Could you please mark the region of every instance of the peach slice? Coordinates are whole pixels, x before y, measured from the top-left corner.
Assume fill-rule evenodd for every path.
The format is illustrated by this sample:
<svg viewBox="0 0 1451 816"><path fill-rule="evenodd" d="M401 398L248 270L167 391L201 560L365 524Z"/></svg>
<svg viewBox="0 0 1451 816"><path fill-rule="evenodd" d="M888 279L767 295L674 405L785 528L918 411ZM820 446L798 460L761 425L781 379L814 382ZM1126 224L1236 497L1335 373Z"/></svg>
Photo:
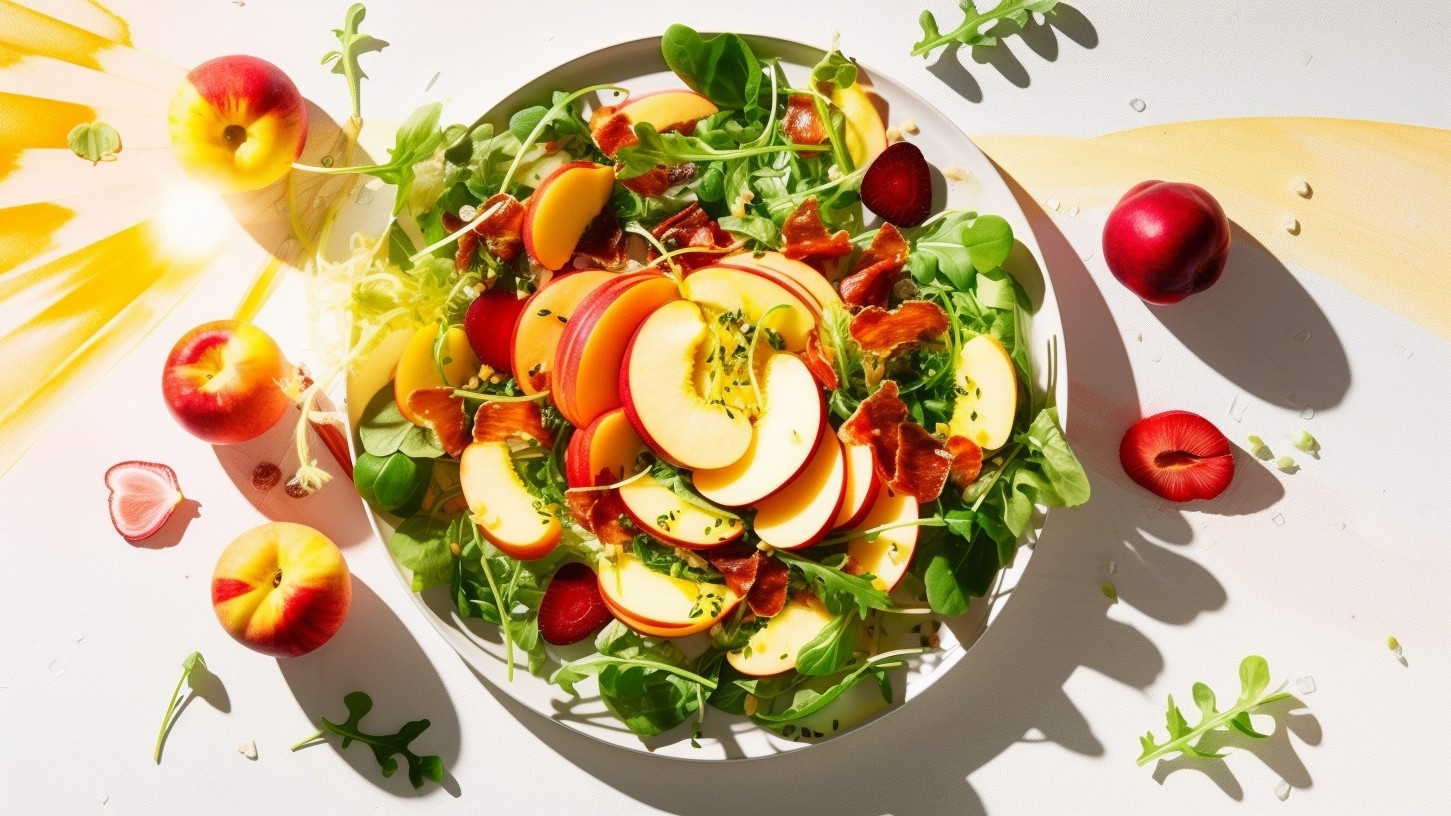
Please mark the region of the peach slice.
<svg viewBox="0 0 1451 816"><path fill-rule="evenodd" d="M417 390L448 385L460 387L479 372L480 362L473 350L463 329L459 327L450 327L445 334L441 351L442 373L435 357L435 347L439 327L434 323L419 328L406 344L397 364L394 377L395 399L403 416L416 425L424 426L423 420L412 413L407 406L407 397Z"/></svg>
<svg viewBox="0 0 1451 816"><path fill-rule="evenodd" d="M647 475L621 486L618 490L627 514L637 526L654 537L671 544L692 549L708 549L722 546L738 539L744 534L744 526L739 518L700 506L684 499L653 477Z"/></svg>
<svg viewBox="0 0 1451 816"><path fill-rule="evenodd" d="M648 626L677 631L689 627L708 628L734 609L741 599L724 584L700 583L659 573L646 566L630 553L621 553L615 561L603 560L598 565L599 583L602 595L611 609Z"/></svg>
<svg viewBox="0 0 1451 816"><path fill-rule="evenodd" d="M513 329L511 360L521 393L536 394L548 387L558 345L568 322L586 296L618 275L601 270L588 270L559 275L533 294L526 302ZM545 388L535 387L536 377L545 384Z"/></svg>
<svg viewBox="0 0 1451 816"><path fill-rule="evenodd" d="M788 280L808 292L816 302L819 309L841 304L839 294L825 275L804 262L789 258L780 252L769 251L758 254L740 253L722 258L720 264L751 267L779 281Z"/></svg>
<svg viewBox="0 0 1451 816"><path fill-rule="evenodd" d="M557 271L568 263L580 238L589 224L609 201L614 182L614 168L589 162L572 162L561 166L542 181L527 201L522 230L522 239L527 253L538 265Z"/></svg>
<svg viewBox="0 0 1451 816"><path fill-rule="evenodd" d="M825 403L821 391L806 365L797 356L775 352L766 362L760 378L764 394L762 412L753 427L751 442L743 456L725 468L695 470L692 477L695 488L707 499L721 505L735 507L751 505L773 494L794 480L809 465L821 435L827 428Z"/></svg>
<svg viewBox="0 0 1451 816"><path fill-rule="evenodd" d="M658 131L677 130L718 112L717 106L701 94L685 89L669 89L629 97L617 107L617 111L625 115L632 125L638 123L648 123Z"/></svg>
<svg viewBox="0 0 1451 816"><path fill-rule="evenodd" d="M608 596L604 596L606 606L617 620L636 631L649 636L671 638L683 637L702 632L708 629L716 623L718 619L705 619L685 627L665 627L647 623L629 614L609 600Z"/></svg>
<svg viewBox="0 0 1451 816"><path fill-rule="evenodd" d="M882 484L874 464L874 454L870 445L843 444L847 467L847 480L844 500L837 518L832 525L833 529L853 528L863 520L871 510Z"/></svg>
<svg viewBox="0 0 1451 816"><path fill-rule="evenodd" d="M703 399L695 385L695 368L710 331L700 307L688 301L678 300L662 305L641 324L630 342L619 376L618 393L632 426L655 452L671 462L692 469L725 467L742 458L750 444L753 429L746 414Z"/></svg>
<svg viewBox="0 0 1451 816"><path fill-rule="evenodd" d="M860 82L849 87L834 89L830 100L842 111L845 122L845 139L848 152L857 167L865 166L887 147L886 131L882 118L871 98Z"/></svg>
<svg viewBox="0 0 1451 816"><path fill-rule="evenodd" d="M801 649L833 622L835 616L810 592L799 592L784 607L750 638L744 648L726 653L727 661L740 673L752 676L770 676L794 669Z"/></svg>
<svg viewBox="0 0 1451 816"><path fill-rule="evenodd" d="M579 430L571 437L565 453L565 474L568 485L572 488L595 486L597 475L608 469L611 481L618 481L635 472L637 459L648 449L630 424L622 409L617 408L598 417L588 426Z"/></svg>
<svg viewBox="0 0 1451 816"><path fill-rule="evenodd" d="M459 483L473 520L487 539L507 555L520 560L534 560L548 555L561 540L562 526L557 511L529 492L515 470L507 442L472 442L464 451L459 460Z"/></svg>
<svg viewBox="0 0 1451 816"><path fill-rule="evenodd" d="M839 514L844 499L846 483L846 461L841 444L835 434L822 434L812 458L803 472L784 488L758 504L754 525L756 534L766 543L779 549L792 550L811 546L823 537Z"/></svg>
<svg viewBox="0 0 1451 816"><path fill-rule="evenodd" d="M1006 443L1011 435L1018 400L1016 369L1007 351L997 339L989 335L977 335L966 342L960 350L954 374L958 393L948 425L950 435L967 437L986 451L996 450Z"/></svg>
<svg viewBox="0 0 1451 816"><path fill-rule="evenodd" d="M851 540L847 546L848 561L844 571L858 575L869 573L874 576L873 584L879 589L889 592L895 588L909 568L917 543L919 527L911 526L884 531L870 541L863 537ZM865 531L884 525L915 520L919 517L919 506L917 500L909 494L892 490L884 485L865 518L855 527L855 531Z"/></svg>
<svg viewBox="0 0 1451 816"><path fill-rule="evenodd" d="M801 289L793 290L754 269L717 265L697 269L680 283L681 294L687 299L726 312L741 310L747 322L756 325L767 311L780 304L788 308L772 313L766 325L780 334L788 351L799 352L805 349L807 334L816 327L818 315L812 297Z"/></svg>
<svg viewBox="0 0 1451 816"><path fill-rule="evenodd" d="M552 397L561 412L575 427L584 427L605 412L621 405L619 380L623 358L637 328L662 305L679 298L678 285L671 279L655 272L618 276L588 295L576 310L560 339L556 351Z"/></svg>

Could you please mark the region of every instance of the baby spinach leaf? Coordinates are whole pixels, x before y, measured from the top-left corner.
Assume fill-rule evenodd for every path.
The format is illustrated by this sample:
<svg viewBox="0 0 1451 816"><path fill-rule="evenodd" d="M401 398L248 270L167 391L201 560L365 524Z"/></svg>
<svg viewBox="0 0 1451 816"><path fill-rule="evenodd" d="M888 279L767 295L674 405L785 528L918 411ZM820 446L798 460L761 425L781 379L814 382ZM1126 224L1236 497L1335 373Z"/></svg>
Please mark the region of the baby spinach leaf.
<svg viewBox="0 0 1451 816"><path fill-rule="evenodd" d="M365 408L359 423L359 437L365 452L382 458L398 451L415 458L436 458L444 454L434 432L416 425L404 418L397 406L393 386L391 382L373 396Z"/></svg>
<svg viewBox="0 0 1451 816"><path fill-rule="evenodd" d="M346 748L355 740L371 747L384 777L391 777L398 769L397 755L403 756L408 766L408 778L415 789L421 787L425 778L438 782L443 780L445 769L442 759L435 755L418 755L411 750L410 743L430 727L430 720L424 719L408 722L392 735L375 735L362 731L361 721L373 708L373 700L366 692L356 691L343 697L350 716L342 723L333 723L324 717L319 720L324 731L293 746L293 752L322 737L325 731L342 737L342 747Z"/></svg>
<svg viewBox="0 0 1451 816"><path fill-rule="evenodd" d="M1265 739L1266 735L1254 730L1249 716L1267 704L1289 697L1288 693L1263 694L1269 683L1269 669L1264 657L1252 655L1243 659L1239 670L1241 692L1234 706L1223 712L1218 711L1214 693L1206 684L1196 683L1192 688L1193 699L1201 715L1199 723L1191 728L1170 695L1166 715L1166 724L1169 740L1162 744L1157 744L1151 731L1141 738L1142 753L1137 762L1140 766L1173 753L1200 759L1222 758L1225 754L1202 749L1197 746L1203 737L1216 730L1230 728L1248 737Z"/></svg>
<svg viewBox="0 0 1451 816"><path fill-rule="evenodd" d="M354 482L360 496L374 508L406 517L417 510L430 481L434 459L415 459L397 451L383 458L364 452L358 456L354 469Z"/></svg>
<svg viewBox="0 0 1451 816"><path fill-rule="evenodd" d="M720 108L740 110L761 105L762 79L761 65L744 39L735 34L720 34L706 39L690 27L674 23L663 34L661 44L662 55L667 64L687 86L708 98Z"/></svg>
<svg viewBox="0 0 1451 816"><path fill-rule="evenodd" d="M829 676L845 669L853 656L859 633L855 615L844 614L837 616L811 640L802 647L797 656L796 669L801 674L811 676Z"/></svg>
<svg viewBox="0 0 1451 816"><path fill-rule="evenodd" d="M454 557L452 547L459 539L457 527L461 519L451 523L427 513L417 513L403 520L390 538L390 548L398 561L413 572L412 590L420 591L436 585L448 583L453 573Z"/></svg>
<svg viewBox="0 0 1451 816"><path fill-rule="evenodd" d="M1057 409L1050 407L1039 412L1026 433L1017 439L1030 451L1030 458L1041 465L1044 474L1056 493L1057 505L1070 507L1079 506L1089 499L1091 491L1090 484L1083 468L1069 446L1059 424Z"/></svg>
<svg viewBox="0 0 1451 816"><path fill-rule="evenodd" d="M842 54L835 46L813 67L811 74L811 84L825 93L829 93L832 88L843 89L853 86L857 82L858 70L856 64Z"/></svg>

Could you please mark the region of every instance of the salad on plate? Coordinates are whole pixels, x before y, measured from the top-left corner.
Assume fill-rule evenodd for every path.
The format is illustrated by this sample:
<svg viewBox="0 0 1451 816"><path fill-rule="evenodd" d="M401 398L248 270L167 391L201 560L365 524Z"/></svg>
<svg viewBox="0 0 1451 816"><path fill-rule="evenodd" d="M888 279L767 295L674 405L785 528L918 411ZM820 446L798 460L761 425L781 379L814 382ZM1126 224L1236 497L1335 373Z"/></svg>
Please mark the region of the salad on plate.
<svg viewBox="0 0 1451 816"><path fill-rule="evenodd" d="M801 84L735 34L704 37L680 24L666 30L660 48L680 87L643 94L610 84L556 91L547 103L512 111L507 123L440 124L441 105L424 105L400 127L389 163L329 171L370 173L397 186L391 220L381 234L355 236L347 260L322 264L310 287L315 318L328 324L344 365L384 352L398 356L390 383L372 395L355 426L355 485L371 507L393 519L392 556L411 572L414 591L446 592L459 617L496 625L509 671L529 671L576 695L590 683L622 726L645 737L700 723L716 708L794 740L827 737L819 717L857 686L893 699L893 672L935 648L937 619L962 614L991 588L1044 508L1086 502L1089 484L1061 429L1051 387L1038 391L1026 326L1032 309L1022 286L1002 268L1015 244L1008 221L991 214L934 207L929 163L910 141L890 140L856 65L833 47Z"/></svg>

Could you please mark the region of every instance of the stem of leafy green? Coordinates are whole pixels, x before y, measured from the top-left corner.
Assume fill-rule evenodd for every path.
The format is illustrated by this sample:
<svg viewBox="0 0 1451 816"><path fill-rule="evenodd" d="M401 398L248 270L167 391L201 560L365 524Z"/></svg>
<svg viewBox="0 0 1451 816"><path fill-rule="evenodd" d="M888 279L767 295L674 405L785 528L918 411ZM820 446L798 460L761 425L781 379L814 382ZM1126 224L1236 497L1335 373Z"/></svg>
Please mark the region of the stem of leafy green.
<svg viewBox="0 0 1451 816"><path fill-rule="evenodd" d="M506 648L506 678L509 682L513 682L514 660L514 648L511 630L509 623L509 610L505 608L492 568L488 564L478 526L471 524L473 538L475 544L479 549L484 560L483 569L500 618L500 629L504 639Z"/></svg>
<svg viewBox="0 0 1451 816"><path fill-rule="evenodd" d="M816 546L827 547L848 542L857 539L863 538L869 541L874 539L882 533L896 529L911 527L937 527L946 526L946 521L941 517L936 515L912 520L895 522L882 525L862 531L849 531L825 538Z"/></svg>
<svg viewBox="0 0 1451 816"><path fill-rule="evenodd" d="M179 699L182 686L189 682L193 672L199 667L206 669L205 661L200 652L194 651L184 659L182 665L183 669L166 709L155 745L153 759L156 764L160 763L165 738Z"/></svg>

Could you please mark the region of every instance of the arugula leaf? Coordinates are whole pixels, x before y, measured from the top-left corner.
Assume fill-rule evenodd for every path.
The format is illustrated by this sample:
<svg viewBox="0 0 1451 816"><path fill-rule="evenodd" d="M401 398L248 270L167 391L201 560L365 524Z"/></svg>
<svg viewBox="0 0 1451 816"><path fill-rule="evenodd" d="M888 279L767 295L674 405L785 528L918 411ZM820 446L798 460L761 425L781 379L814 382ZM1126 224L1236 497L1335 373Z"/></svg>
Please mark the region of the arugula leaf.
<svg viewBox="0 0 1451 816"><path fill-rule="evenodd" d="M1218 711L1214 692L1204 683L1195 683L1192 689L1194 702L1201 713L1200 722L1191 728L1174 702L1172 695L1168 698L1166 721L1169 739L1163 745L1157 744L1151 731L1141 738L1142 753L1136 763L1141 766L1172 753L1199 759L1221 758L1225 754L1206 751L1197 747L1201 738L1218 729L1231 728L1251 738L1263 738L1267 736L1254 730L1249 716L1262 706L1291 696L1283 691L1264 695L1270 677L1267 662L1263 657L1252 655L1243 659L1239 669L1241 692L1235 704L1224 712Z"/></svg>
<svg viewBox="0 0 1451 816"><path fill-rule="evenodd" d="M717 680L696 673L684 654L672 642L644 637L615 620L596 637L597 653L562 665L549 680L577 697L577 684L589 676L598 676L601 697L609 709L635 733L651 737L677 726L699 710L707 695L718 688ZM707 652L698 663L719 665L719 661L709 661Z"/></svg>
<svg viewBox="0 0 1451 816"><path fill-rule="evenodd" d="M887 671L905 666L904 657L925 651L921 649L905 649L878 654L863 662L831 686L823 690L807 687L797 689L786 709L772 713L759 713L751 718L756 722L770 727L783 725L807 717L820 711L867 676L872 676L878 683L882 690L884 698L889 704L892 700L892 689Z"/></svg>
<svg viewBox="0 0 1451 816"><path fill-rule="evenodd" d="M443 456L444 452L434 432L416 425L403 417L397 406L393 385L389 383L377 392L365 407L359 423L359 438L366 453L380 457L385 457L397 452L416 458L435 458Z"/></svg>
<svg viewBox="0 0 1451 816"><path fill-rule="evenodd" d="M1074 507L1085 503L1090 497L1090 484L1082 466L1070 448L1060 426L1056 406L1039 411L1026 433L1016 438L1029 452L1028 461L1039 464L1054 494L1039 490L1039 499L1057 506Z"/></svg>
<svg viewBox="0 0 1451 816"><path fill-rule="evenodd" d="M404 519L390 538L389 545L395 559L413 572L412 590L416 592L449 582L454 570L454 554L452 547L458 545L460 538L459 523L468 523L466 518L457 519L450 523L428 513L416 513Z"/></svg>
<svg viewBox="0 0 1451 816"><path fill-rule="evenodd" d="M780 246L780 231L775 222L767 217L747 213L744 217L724 216L716 220L721 228L738 236L754 241L757 249L773 250Z"/></svg>
<svg viewBox="0 0 1451 816"><path fill-rule="evenodd" d="M826 558L819 562L806 559L786 551L778 550L774 554L789 566L795 569L818 588L818 593L828 610L837 615L842 615L854 608L860 617L865 618L871 609L890 610L896 608L886 593L876 587L870 575L852 575L841 570L847 559L845 552Z"/></svg>
<svg viewBox="0 0 1451 816"><path fill-rule="evenodd" d="M661 133L646 121L634 124L634 131L639 143L624 147L616 155L618 178L627 179L644 174L659 166L669 166L685 163L724 160L783 153L816 153L830 150L830 146L783 143L764 144L730 149L716 148L699 137L686 135L675 131Z"/></svg>
<svg viewBox="0 0 1451 816"><path fill-rule="evenodd" d="M1018 31L1028 23L1031 11L1050 16L1059 0L1001 0L996 6L985 12L978 11L974 0L960 0L960 6L965 16L964 21L955 29L945 34L940 32L935 18L931 11L923 10L919 22L925 37L914 45L911 56L925 56L938 47L954 42L969 46L991 47L998 43L999 20L1005 20L1017 26Z"/></svg>
<svg viewBox="0 0 1451 816"><path fill-rule="evenodd" d="M811 85L824 93L829 94L832 89L844 89L855 85L858 77L858 69L855 63L843 55L833 42L831 50L813 67L810 77Z"/></svg>
<svg viewBox="0 0 1451 816"><path fill-rule="evenodd" d="M344 29L332 29L339 42L342 50L326 52L320 61L322 65L332 65L332 73L343 75L347 81L352 102L352 117L360 120L360 92L361 80L367 77L357 61L361 54L382 51L390 43L359 32L358 28L366 14L364 3L355 3L346 11Z"/></svg>
<svg viewBox="0 0 1451 816"><path fill-rule="evenodd" d="M839 614L820 632L803 646L797 654L796 671L807 676L829 676L845 669L851 661L859 634L855 616L848 614Z"/></svg>
<svg viewBox="0 0 1451 816"><path fill-rule="evenodd" d="M395 145L390 150L390 160L385 163L362 166L334 167L305 167L308 171L325 175L350 174L368 174L396 187L393 214L398 215L407 201L416 172L414 166L430 158L444 142L444 131L438 126L443 104L436 102L419 106L395 132Z"/></svg>
<svg viewBox="0 0 1451 816"><path fill-rule="evenodd" d="M92 162L93 166L103 161L114 161L122 148L121 137L114 127L104 122L97 122L77 124L68 132L67 141L70 150L79 157Z"/></svg>
<svg viewBox="0 0 1451 816"><path fill-rule="evenodd" d="M997 268L1006 260L1014 244L1011 226L1001 217L993 215L979 215L971 211L951 211L938 220L914 229L903 231L909 242L909 267L914 279L920 284L931 283L939 274L958 291L965 292L973 288L975 273L987 272Z"/></svg>
<svg viewBox="0 0 1451 816"><path fill-rule="evenodd" d="M568 136L590 137L588 124L583 117L577 99L570 99L568 94L556 90L551 100L551 107L533 106L519 110L509 119L509 130L522 145L538 127L539 133L535 141L552 142Z"/></svg>
<svg viewBox="0 0 1451 816"><path fill-rule="evenodd" d="M661 42L662 55L666 63L688 87L705 96L722 109L744 110L761 105L762 79L761 65L744 39L738 35L728 33L706 38L687 26L673 23L664 33Z"/></svg>
<svg viewBox="0 0 1451 816"><path fill-rule="evenodd" d="M675 548L663 544L644 534L633 536L632 543L632 552L646 566L655 572L698 583L722 583L722 578L719 572L709 567L703 568L695 566L682 557Z"/></svg>
<svg viewBox="0 0 1451 816"><path fill-rule="evenodd" d="M155 763L160 764L164 741L173 723L173 715L176 710L183 684L187 684L192 693L196 693L196 684L193 676L208 672L205 661L200 652L194 651L182 661L182 673L167 706L155 745L153 757Z"/></svg>
<svg viewBox="0 0 1451 816"><path fill-rule="evenodd" d="M408 778L415 789L421 787L425 778L438 782L443 780L445 769L442 759L435 755L419 755L410 750L410 743L430 727L430 720L424 719L408 722L392 735L372 735L361 730L361 721L373 708L373 699L363 691L355 691L346 695L343 701L349 712L347 720L339 724L322 717L319 722L324 730L295 744L291 750L295 751L322 738L326 731L342 737L341 747L346 748L355 740L371 748L385 778L393 775L398 768L397 754L403 756L408 765Z"/></svg>

